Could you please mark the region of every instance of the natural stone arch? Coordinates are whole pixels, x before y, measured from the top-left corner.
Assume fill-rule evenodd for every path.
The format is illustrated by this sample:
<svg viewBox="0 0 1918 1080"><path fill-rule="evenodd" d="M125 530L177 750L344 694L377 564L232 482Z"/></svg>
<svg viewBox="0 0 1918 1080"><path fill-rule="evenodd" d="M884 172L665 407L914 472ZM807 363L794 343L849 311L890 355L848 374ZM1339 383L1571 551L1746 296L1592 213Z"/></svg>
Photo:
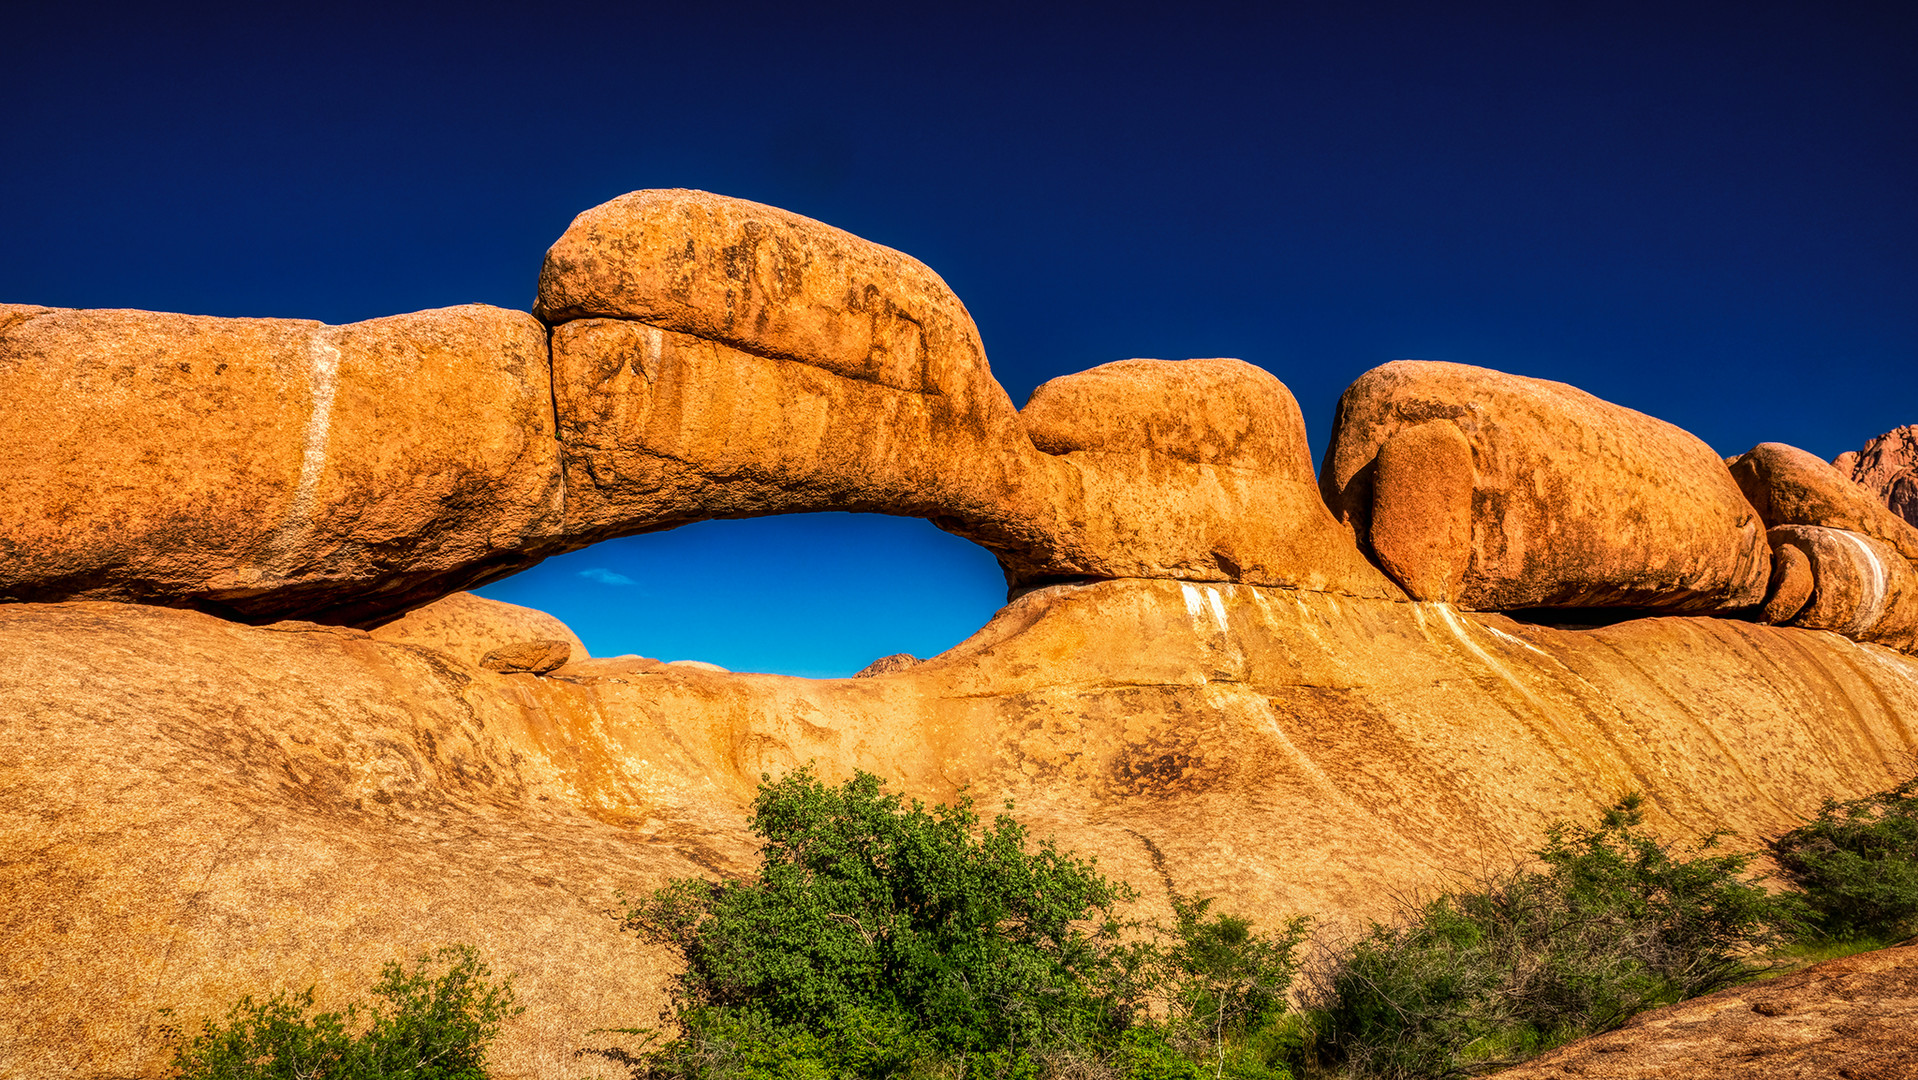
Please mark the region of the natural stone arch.
<svg viewBox="0 0 1918 1080"><path fill-rule="evenodd" d="M1400 593L1362 557L1316 496L1297 405L1276 378L1241 361L1129 361L1042 386L1028 412L1043 433L1043 451L989 370L970 315L933 272L906 256L785 211L694 191L638 192L581 215L548 255L537 310L551 334L529 315L475 305L330 328L310 321L209 319L141 313L8 308L0 319L0 365L26 374L26 391L0 404L18 438L0 467L12 490L0 527L9 558L0 594L15 600L112 599L195 607L253 622L292 617L365 626L600 539L715 518L839 509L918 516L993 550L1013 586L1069 578L1159 578L1246 582L1389 598Z"/></svg>

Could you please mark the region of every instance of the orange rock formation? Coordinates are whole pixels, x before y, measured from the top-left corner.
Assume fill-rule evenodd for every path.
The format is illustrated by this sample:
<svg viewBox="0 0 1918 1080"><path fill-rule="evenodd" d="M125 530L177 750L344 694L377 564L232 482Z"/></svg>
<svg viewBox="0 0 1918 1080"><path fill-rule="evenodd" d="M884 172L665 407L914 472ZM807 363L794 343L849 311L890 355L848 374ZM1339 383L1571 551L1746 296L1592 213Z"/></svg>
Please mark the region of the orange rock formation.
<svg viewBox="0 0 1918 1080"><path fill-rule="evenodd" d="M0 1076L155 1076L166 1023L190 1022L244 993L315 983L336 1002L389 959L455 940L478 944L532 1006L502 1037L503 1076L580 1077L597 1029L654 1023L667 959L616 932L616 892L750 865L745 813L758 777L813 761L832 779L866 768L925 798L1015 799L1021 818L1146 890L1208 893L1263 920L1303 912L1334 922L1379 913L1383 898L1526 852L1553 818L1586 816L1637 789L1676 835L1727 827L1749 839L1787 826L1823 799L1882 788L1918 754L1913 553L1888 511L1829 467L1761 446L1732 469L1679 429L1563 386L1455 365L1388 364L1347 392L1324 477L1314 478L1297 403L1275 377L1238 360L1125 360L1047 383L1018 411L992 378L970 317L934 273L907 257L780 210L693 192L638 192L581 215L547 257L535 316L470 306L351 325L0 307L0 407L19 438L1 450L0 657L0 1044ZM810 680L593 657L552 618L456 591L596 539L707 518L821 509L921 515L996 552L1017 597L967 642L929 661L878 665L858 679ZM1558 606L1586 629L1500 613Z"/></svg>

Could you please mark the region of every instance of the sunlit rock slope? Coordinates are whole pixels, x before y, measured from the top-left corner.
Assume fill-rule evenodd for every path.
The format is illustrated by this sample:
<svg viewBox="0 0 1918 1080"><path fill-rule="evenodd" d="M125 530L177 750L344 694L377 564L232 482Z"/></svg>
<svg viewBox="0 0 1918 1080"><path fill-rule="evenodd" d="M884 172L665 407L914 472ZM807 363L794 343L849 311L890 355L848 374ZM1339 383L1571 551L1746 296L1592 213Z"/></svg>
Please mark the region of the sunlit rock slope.
<svg viewBox="0 0 1918 1080"><path fill-rule="evenodd" d="M1304 913L1332 925L1386 912L1393 898L1525 854L1553 819L1587 817L1631 790L1648 795L1653 825L1677 837L1725 828L1752 842L1832 798L1861 794L1909 772L1918 749L1918 535L1876 489L1800 451L1767 443L1728 465L1687 432L1568 387L1462 365L1387 364L1347 391L1323 475L1314 475L1299 407L1278 377L1237 359L1124 360L1051 381L1018 410L992 376L970 315L934 272L904 255L778 209L696 192L637 192L582 214L547 256L532 314L470 305L349 325L0 305L0 565L0 1077L158 1076L167 1037L245 994L315 985L328 1005L362 990L381 964L432 945L469 941L516 981L529 1010L502 1034L501 1076L575 1078L612 1065L578 1052L631 1040L607 1029L655 1024L669 958L617 931L618 894L752 864L745 814L759 777L812 763L831 780L868 769L920 798L1003 805L1164 906L1168 892L1203 893L1266 921ZM921 516L996 553L1013 598L986 627L947 654L857 679L819 681L590 657L552 617L457 594L565 549L694 520L833 509Z"/></svg>

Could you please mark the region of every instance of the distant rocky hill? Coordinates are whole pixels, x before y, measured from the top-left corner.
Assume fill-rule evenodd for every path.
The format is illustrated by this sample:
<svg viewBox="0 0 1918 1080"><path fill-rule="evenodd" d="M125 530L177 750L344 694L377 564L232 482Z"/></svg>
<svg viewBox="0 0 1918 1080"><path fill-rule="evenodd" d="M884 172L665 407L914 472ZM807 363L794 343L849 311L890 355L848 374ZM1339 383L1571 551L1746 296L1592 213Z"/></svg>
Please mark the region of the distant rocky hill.
<svg viewBox="0 0 1918 1080"><path fill-rule="evenodd" d="M1207 893L1267 921L1303 911L1335 924L1385 912L1390 898L1525 853L1554 818L1588 817L1629 790L1646 792L1656 825L1677 836L1727 828L1749 840L1787 827L1827 796L1861 795L1910 771L1918 743L1918 529L1856 476L1795 448L1765 443L1728 464L1688 432L1564 385L1460 365L1402 361L1366 373L1343 396L1323 468L1314 472L1298 405L1277 377L1236 359L1124 360L1046 383L1017 409L991 375L971 317L934 273L911 258L774 208L696 192L651 190L584 212L549 251L531 314L472 305L351 324L1 306L0 533L0 832L0 1076L155 1076L165 1032L249 991L316 983L334 1001L388 960L430 944L471 941L517 980L529 1008L502 1036L504 1076L590 1076L579 1051L655 1021L667 958L616 932L614 899L681 875L736 872L754 857L743 823L757 779L813 761L829 779L865 768L926 799L1016 800L1019 817L1165 902L1165 890ZM590 656L556 619L462 593L563 550L695 520L833 509L921 516L996 553L1012 598L987 626L941 657L879 664L855 680L810 680Z"/></svg>
<svg viewBox="0 0 1918 1080"><path fill-rule="evenodd" d="M1878 493L1879 497L1908 522L1918 526L1918 426L1904 426L1870 440L1862 450L1841 455L1833 464L1856 482Z"/></svg>

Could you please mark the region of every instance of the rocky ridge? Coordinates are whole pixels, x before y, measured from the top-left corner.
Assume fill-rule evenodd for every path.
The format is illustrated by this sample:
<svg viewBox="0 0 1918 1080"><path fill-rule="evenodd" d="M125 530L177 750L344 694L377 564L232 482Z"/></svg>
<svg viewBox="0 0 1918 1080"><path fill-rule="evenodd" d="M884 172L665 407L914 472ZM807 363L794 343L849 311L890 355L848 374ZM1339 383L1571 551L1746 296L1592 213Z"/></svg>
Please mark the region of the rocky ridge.
<svg viewBox="0 0 1918 1080"><path fill-rule="evenodd" d="M1861 450L1842 454L1833 464L1854 481L1877 493L1880 499L1911 524L1918 526L1918 425L1900 427L1871 440Z"/></svg>
<svg viewBox="0 0 1918 1080"><path fill-rule="evenodd" d="M991 375L970 315L931 270L899 253L771 207L691 191L637 192L582 214L548 254L533 314L470 305L350 325L0 307L0 412L23 437L0 451L0 655L0 762L0 1015L29 1018L0 1035L5 1075L154 1075L165 1025L263 987L316 984L335 1000L381 962L426 945L469 940L518 978L532 1008L502 1038L504 1076L580 1076L594 1029L650 1024L665 959L615 932L615 893L748 864L745 811L759 776L816 760L829 778L866 768L923 798L1015 799L1022 818L1137 884L1209 894L1265 920L1303 911L1333 922L1378 914L1383 898L1523 853L1553 818L1589 816L1630 789L1647 793L1656 824L1678 836L1723 828L1753 838L1787 827L1823 799L1882 788L1918 755L1918 532L1837 467L1771 443L1726 464L1687 432L1565 386L1456 364L1386 364L1347 390L1322 473L1315 477L1297 404L1278 378L1238 360L1125 360L1049 382L1017 410ZM825 509L918 515L995 551L1015 598L969 641L925 662L877 664L855 680L808 680L591 656L558 620L457 591L606 537L716 518Z"/></svg>

